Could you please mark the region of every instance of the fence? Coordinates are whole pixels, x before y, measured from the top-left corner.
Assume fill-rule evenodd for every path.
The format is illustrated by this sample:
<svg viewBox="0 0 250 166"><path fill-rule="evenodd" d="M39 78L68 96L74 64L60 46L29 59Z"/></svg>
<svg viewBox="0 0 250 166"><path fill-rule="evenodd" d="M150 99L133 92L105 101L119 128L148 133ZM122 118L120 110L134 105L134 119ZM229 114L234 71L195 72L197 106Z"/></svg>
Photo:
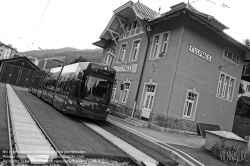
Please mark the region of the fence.
<svg viewBox="0 0 250 166"><path fill-rule="evenodd" d="M23 86L21 87L26 87L28 88L31 82L31 76L35 74L36 72L37 71L33 70L18 66L7 63L3 63L0 72L0 82L7 83L12 85Z"/></svg>

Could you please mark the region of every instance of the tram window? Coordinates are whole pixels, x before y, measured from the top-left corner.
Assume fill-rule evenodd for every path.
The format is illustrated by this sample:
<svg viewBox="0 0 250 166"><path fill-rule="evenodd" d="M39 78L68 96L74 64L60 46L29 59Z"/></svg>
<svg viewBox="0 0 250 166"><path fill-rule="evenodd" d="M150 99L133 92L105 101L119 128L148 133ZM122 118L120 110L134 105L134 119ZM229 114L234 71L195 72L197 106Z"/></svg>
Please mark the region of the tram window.
<svg viewBox="0 0 250 166"><path fill-rule="evenodd" d="M76 84L74 92L74 97L78 97L79 95L80 85L82 81L77 80L76 83Z"/></svg>
<svg viewBox="0 0 250 166"><path fill-rule="evenodd" d="M69 95L72 96L74 95L74 91L76 86L76 81L77 83L76 79L73 78L71 81L69 88Z"/></svg>
<svg viewBox="0 0 250 166"><path fill-rule="evenodd" d="M99 78L91 76L90 76L86 84L86 89L85 87L86 92L85 94L87 99L94 100L100 102L107 103L110 97L111 83L110 81L102 79L103 78Z"/></svg>
<svg viewBox="0 0 250 166"><path fill-rule="evenodd" d="M65 80L65 83L63 87L62 88L63 91L65 92L67 89L69 83L68 79L66 82Z"/></svg>
<svg viewBox="0 0 250 166"><path fill-rule="evenodd" d="M85 80L81 82L80 90L79 97L80 98L84 98L84 94L86 93L86 84Z"/></svg>

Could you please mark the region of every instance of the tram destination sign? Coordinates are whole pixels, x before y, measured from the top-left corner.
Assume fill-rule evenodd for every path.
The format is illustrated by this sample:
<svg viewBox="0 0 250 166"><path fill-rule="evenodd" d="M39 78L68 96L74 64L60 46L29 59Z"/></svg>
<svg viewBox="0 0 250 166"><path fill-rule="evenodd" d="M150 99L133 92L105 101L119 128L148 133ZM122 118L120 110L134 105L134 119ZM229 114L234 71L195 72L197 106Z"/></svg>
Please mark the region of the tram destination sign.
<svg viewBox="0 0 250 166"><path fill-rule="evenodd" d="M211 62L212 58L212 56L201 50L191 45L189 47L189 52L190 52L210 62Z"/></svg>
<svg viewBox="0 0 250 166"><path fill-rule="evenodd" d="M99 74L102 75L106 76L107 77L114 78L114 73L113 73L99 69L96 68L94 71L94 72Z"/></svg>

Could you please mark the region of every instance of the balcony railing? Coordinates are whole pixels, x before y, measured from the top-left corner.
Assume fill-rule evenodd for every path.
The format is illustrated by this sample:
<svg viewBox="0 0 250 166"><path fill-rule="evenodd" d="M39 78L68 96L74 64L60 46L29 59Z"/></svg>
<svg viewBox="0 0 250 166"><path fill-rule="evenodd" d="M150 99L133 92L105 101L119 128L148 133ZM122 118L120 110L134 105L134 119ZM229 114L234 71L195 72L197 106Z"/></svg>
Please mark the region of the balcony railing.
<svg viewBox="0 0 250 166"><path fill-rule="evenodd" d="M121 40L129 38L139 34L144 33L143 28L139 27L136 28L129 31L127 31L123 33L120 35L120 39L118 40Z"/></svg>

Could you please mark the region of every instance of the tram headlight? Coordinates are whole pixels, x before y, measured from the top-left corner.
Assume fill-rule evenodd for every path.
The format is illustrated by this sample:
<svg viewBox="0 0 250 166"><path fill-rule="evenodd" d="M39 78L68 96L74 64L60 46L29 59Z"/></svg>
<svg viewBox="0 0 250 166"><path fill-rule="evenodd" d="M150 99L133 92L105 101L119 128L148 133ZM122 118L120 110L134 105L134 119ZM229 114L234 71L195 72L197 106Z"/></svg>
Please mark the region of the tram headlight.
<svg viewBox="0 0 250 166"><path fill-rule="evenodd" d="M79 105L83 107L84 107L83 100L79 100Z"/></svg>
<svg viewBox="0 0 250 166"><path fill-rule="evenodd" d="M106 112L110 112L110 111L109 107L106 111Z"/></svg>

